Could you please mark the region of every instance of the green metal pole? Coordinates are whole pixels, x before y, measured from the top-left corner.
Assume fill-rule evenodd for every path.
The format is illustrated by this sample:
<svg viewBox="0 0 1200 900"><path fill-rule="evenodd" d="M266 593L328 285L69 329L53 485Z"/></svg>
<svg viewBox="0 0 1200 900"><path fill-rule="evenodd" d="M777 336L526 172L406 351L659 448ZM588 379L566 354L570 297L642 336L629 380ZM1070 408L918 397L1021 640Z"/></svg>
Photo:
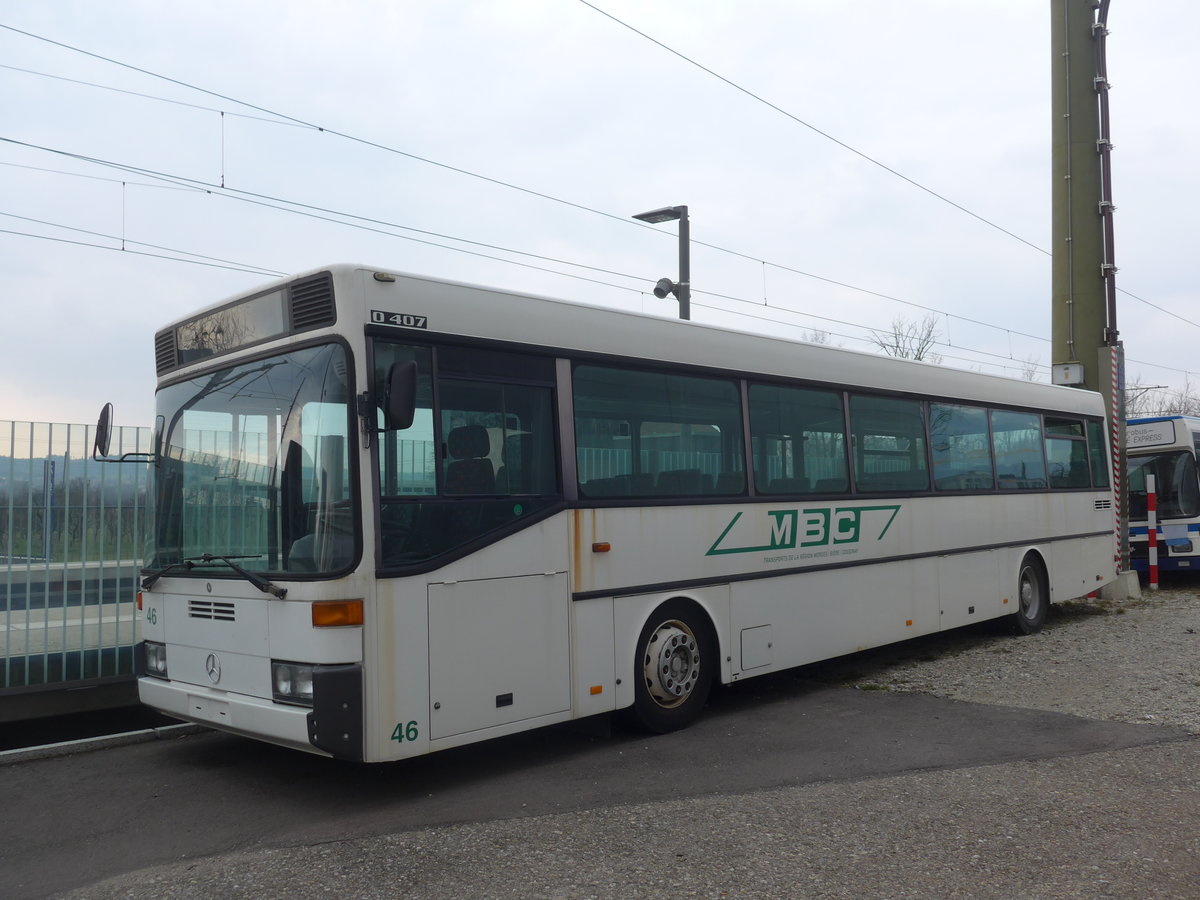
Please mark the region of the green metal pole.
<svg viewBox="0 0 1200 900"><path fill-rule="evenodd" d="M1107 380L1098 369L1097 351L1105 344L1106 317L1102 220L1100 211L1101 171L1098 149L1099 123L1097 111L1095 43L1093 33L1095 3L1090 0L1052 0L1052 174L1053 178L1052 213L1052 355L1054 364L1074 363L1083 365L1083 386L1098 391Z"/></svg>
<svg viewBox="0 0 1200 900"><path fill-rule="evenodd" d="M1062 382L1100 392L1106 400L1117 514L1118 571L1128 571L1128 494L1125 476L1123 389L1123 349L1117 337L1112 236L1112 210L1108 155L1106 66L1102 52L1109 0L1051 0L1052 81L1052 356L1056 374L1066 365L1082 365L1082 379L1063 378Z"/></svg>

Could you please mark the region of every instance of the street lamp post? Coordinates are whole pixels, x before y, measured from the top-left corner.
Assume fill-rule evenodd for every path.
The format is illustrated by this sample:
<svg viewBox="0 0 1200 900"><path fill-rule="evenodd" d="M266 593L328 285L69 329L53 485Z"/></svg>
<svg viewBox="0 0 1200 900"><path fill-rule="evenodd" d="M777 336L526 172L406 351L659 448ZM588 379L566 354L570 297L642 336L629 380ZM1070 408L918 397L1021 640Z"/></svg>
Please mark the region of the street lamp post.
<svg viewBox="0 0 1200 900"><path fill-rule="evenodd" d="M653 224L674 220L679 220L678 240L679 244L679 280L675 283L664 277L658 281L653 291L656 297L664 298L669 294L675 295L679 304L679 319L690 320L690 229L687 205L671 207L666 207L634 215L633 218Z"/></svg>

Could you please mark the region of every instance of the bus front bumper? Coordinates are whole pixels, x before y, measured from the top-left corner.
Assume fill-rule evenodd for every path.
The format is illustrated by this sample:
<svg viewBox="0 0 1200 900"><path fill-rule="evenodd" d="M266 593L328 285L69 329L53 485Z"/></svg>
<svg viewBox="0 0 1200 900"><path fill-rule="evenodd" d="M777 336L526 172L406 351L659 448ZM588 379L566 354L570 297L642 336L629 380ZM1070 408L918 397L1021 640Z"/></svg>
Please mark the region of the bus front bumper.
<svg viewBox="0 0 1200 900"><path fill-rule="evenodd" d="M362 673L359 663L339 666L319 666L314 672L313 708L283 704L262 698L216 690L209 687L143 675L138 678L139 699L144 704L174 717L298 750L355 761L363 760Z"/></svg>

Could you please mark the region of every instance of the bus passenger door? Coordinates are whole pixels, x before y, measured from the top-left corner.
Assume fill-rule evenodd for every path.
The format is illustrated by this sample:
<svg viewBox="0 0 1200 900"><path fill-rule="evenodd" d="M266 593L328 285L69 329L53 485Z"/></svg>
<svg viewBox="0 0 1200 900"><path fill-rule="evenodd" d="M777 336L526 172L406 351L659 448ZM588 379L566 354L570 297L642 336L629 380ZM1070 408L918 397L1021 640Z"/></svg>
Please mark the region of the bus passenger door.
<svg viewBox="0 0 1200 900"><path fill-rule="evenodd" d="M435 347L378 339L372 344L377 398L388 398L394 366L416 367L411 416L380 408L375 417L386 425L377 442L380 569L399 585L393 597L379 604L389 634L378 645L388 666L377 676L386 721L405 723L393 739L401 743L454 739L469 732L474 739L568 718L571 710L570 623L567 540L559 467L555 393L556 363L552 357L440 344ZM427 708L429 727L417 710ZM420 751L403 745L401 755Z"/></svg>

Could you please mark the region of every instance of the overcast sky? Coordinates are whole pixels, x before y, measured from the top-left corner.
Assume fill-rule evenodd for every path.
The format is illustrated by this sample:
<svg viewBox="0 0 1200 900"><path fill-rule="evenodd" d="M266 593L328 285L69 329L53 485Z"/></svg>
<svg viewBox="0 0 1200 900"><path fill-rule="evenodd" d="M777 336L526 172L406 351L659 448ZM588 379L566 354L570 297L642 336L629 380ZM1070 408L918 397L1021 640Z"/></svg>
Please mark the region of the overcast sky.
<svg viewBox="0 0 1200 900"><path fill-rule="evenodd" d="M1033 363L1046 381L1050 362L1050 0L856 0L593 0L595 6L671 49L665 49L579 0L178 2L5 0L0 13L0 171L0 419L91 423L104 400L116 402L118 423L148 425L153 419L153 333L170 320L286 273L348 261L674 317L675 303L649 293L657 277L677 277L675 224L649 229L627 217L657 206L689 204L693 246L693 319L804 338L816 329L846 348L869 349L869 331L936 310L944 364L1016 376ZM1194 209L1199 198L1193 5L1180 0L1114 0L1108 48L1113 134L1120 328L1131 378L1148 385L1200 386ZM674 50L786 112L767 106L669 51Z"/></svg>

